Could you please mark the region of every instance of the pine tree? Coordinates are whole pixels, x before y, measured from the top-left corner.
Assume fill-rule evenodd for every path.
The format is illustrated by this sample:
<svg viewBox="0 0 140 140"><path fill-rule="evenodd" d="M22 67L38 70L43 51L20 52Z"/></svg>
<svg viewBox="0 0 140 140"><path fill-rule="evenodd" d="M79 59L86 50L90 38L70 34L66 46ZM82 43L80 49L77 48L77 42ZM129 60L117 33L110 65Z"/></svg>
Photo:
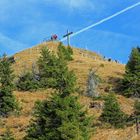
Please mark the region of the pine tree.
<svg viewBox="0 0 140 140"><path fill-rule="evenodd" d="M17 109L17 103L13 94L12 95L13 89L13 77L14 79L13 71L11 69L11 65L6 56L4 55L2 59L0 61L0 116L7 116L8 114L16 109Z"/></svg>
<svg viewBox="0 0 140 140"><path fill-rule="evenodd" d="M138 47L134 48L133 48L128 62L126 66L126 71L128 71L132 73L140 72L140 48Z"/></svg>
<svg viewBox="0 0 140 140"><path fill-rule="evenodd" d="M38 102L36 105L34 114L34 118L31 123L27 132L27 137L26 135L25 140L78 140L89 140L90 136L91 126L92 125L91 121L91 117L88 117L86 113L78 102L78 97L72 93L75 93L76 78L73 72L68 70L67 62L65 58L63 57L63 53L61 57L59 54L59 56L55 62L59 62L55 64L57 65L56 70L51 71L51 75L53 75L56 80L56 85L49 85L53 87L58 91L53 94L52 93L52 97L42 102ZM51 66L50 63L45 63L46 59L41 65L46 65L43 67L47 67ZM50 53L49 55L49 59L52 57ZM44 60L44 56L43 59L40 60Z"/></svg>
<svg viewBox="0 0 140 140"><path fill-rule="evenodd" d="M57 86L55 88L62 93L64 94L62 95L67 94L74 93L76 88L76 83L75 85L76 81L76 77L74 73L74 72L69 70L67 65L67 61L61 57L57 59L59 60L58 61L59 63L57 68L58 68L56 80L57 82Z"/></svg>
<svg viewBox="0 0 140 140"><path fill-rule="evenodd" d="M41 52L41 56L38 61L39 74L40 80L40 84L42 88L55 88L57 85L56 86L57 82L56 80L58 68L58 60L56 56L53 53L52 54L46 46L45 48L43 48Z"/></svg>
<svg viewBox="0 0 140 140"><path fill-rule="evenodd" d="M25 73L19 77L19 78L16 85L18 89L18 90L23 91L36 91L39 87L39 78L38 80L32 72L28 72L26 73Z"/></svg>
<svg viewBox="0 0 140 140"><path fill-rule="evenodd" d="M73 71L70 71L68 68L68 61L72 60L72 56L73 52L69 47L67 48L65 48L60 42L60 45L58 47L58 53L57 51L58 59L58 64L57 69L58 67L57 78L56 76L57 80L57 85L56 89L60 91L65 97L65 93L66 94L74 93L76 88L76 84L75 86L76 81L76 77Z"/></svg>
<svg viewBox="0 0 140 140"><path fill-rule="evenodd" d="M140 97L140 49L138 46L137 48L133 48L128 62L126 66L126 71L124 77L124 79L122 81L121 90L123 91L123 95L127 96L128 97L134 96L136 97Z"/></svg>
<svg viewBox="0 0 140 140"><path fill-rule="evenodd" d="M61 57L63 56L64 59L68 61L69 61L73 60L72 55L73 55L73 51L71 47L70 46L66 47L61 43L60 43L58 47L58 56Z"/></svg>
<svg viewBox="0 0 140 140"><path fill-rule="evenodd" d="M13 84L14 75L13 74L13 70L11 68L11 63L9 62L7 57L6 54L4 54L0 61L0 78L1 88L4 87L8 87L12 89L13 89L14 85Z"/></svg>
<svg viewBox="0 0 140 140"><path fill-rule="evenodd" d="M86 112L82 111L82 107L80 105L77 100L77 97L71 96L67 96L63 98L60 95L60 93L56 94L55 92L55 94L52 98L37 104L35 114L35 118L32 122L28 130L28 134L25 139L26 140L33 140L31 139L38 140L85 140L89 140L91 128L91 118L86 117Z"/></svg>
<svg viewBox="0 0 140 140"><path fill-rule="evenodd" d="M106 97L103 111L100 117L100 119L103 123L104 122L108 123L117 128L123 127L125 124L127 117L121 110L118 102L117 101L116 97L114 96L116 95L110 94Z"/></svg>
<svg viewBox="0 0 140 140"><path fill-rule="evenodd" d="M62 52L61 54L58 50L58 55L57 57L54 53L50 53L47 47L42 50L41 57L39 58L38 65L39 69L40 83L41 87L46 88L54 88L66 94L67 93L73 92L75 89L75 85L76 79L75 74L71 71L68 70L67 61L64 56L65 56Z"/></svg>
<svg viewBox="0 0 140 140"><path fill-rule="evenodd" d="M95 73L95 72L91 69L89 72L87 83L87 90L86 95L90 97L98 97L98 94L97 87L100 81L100 79Z"/></svg>

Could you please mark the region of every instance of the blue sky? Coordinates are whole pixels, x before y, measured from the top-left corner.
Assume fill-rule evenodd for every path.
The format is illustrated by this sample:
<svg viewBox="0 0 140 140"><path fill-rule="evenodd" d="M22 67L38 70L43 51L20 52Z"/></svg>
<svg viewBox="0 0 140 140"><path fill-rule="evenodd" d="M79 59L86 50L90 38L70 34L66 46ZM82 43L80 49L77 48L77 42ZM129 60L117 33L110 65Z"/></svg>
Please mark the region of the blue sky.
<svg viewBox="0 0 140 140"><path fill-rule="evenodd" d="M60 39L65 34L67 29L71 31L75 32L87 26L97 22L104 18L109 16L127 7L140 1L140 0L0 0L0 54L5 53L12 54L29 47L31 47L41 42L44 38L48 37L52 34L57 33ZM136 46L140 44L140 10L140 6L139 6L121 15L102 24L72 38L71 41L71 45L81 48L87 48L90 50L100 53L104 56L119 60L123 63L127 62L131 49Z"/></svg>

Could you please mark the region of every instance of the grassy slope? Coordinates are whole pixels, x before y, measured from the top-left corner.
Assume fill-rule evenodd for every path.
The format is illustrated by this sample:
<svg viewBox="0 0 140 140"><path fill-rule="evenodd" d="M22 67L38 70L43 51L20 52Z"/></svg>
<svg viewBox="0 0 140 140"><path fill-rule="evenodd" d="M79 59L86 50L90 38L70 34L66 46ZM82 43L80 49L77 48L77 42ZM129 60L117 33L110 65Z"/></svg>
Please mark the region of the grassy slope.
<svg viewBox="0 0 140 140"><path fill-rule="evenodd" d="M85 90L88 71L90 68L97 69L98 69L97 74L102 78L103 82L100 87L99 89L100 93L105 94L106 94L105 89L109 87L114 87L118 78L121 78L124 72L124 65L118 64L119 63L105 61L98 55L94 53L79 49L74 48L74 60L69 64L69 68L75 71L76 74L78 79L77 81L79 86L84 90ZM25 130L31 118L31 114L34 104L35 100L42 100L46 98L49 94L51 90L47 90L45 91L39 91L35 93L24 92L20 92L16 91L14 93L19 101L21 102L22 107L22 111L20 116L11 115L9 118L5 119L0 122L0 133L1 133L5 130L4 126L9 126L14 133L14 134L17 140L20 140L25 134ZM52 51L56 51L58 44L59 43L55 43L49 42L48 43L44 43L37 46L15 54L16 62L13 66L16 75L20 75L20 74L28 69L31 69L32 65L32 63L35 63L37 59L40 55L40 52L41 48L47 45ZM107 130L103 128L97 128L96 133L92 138L92 140L114 140L112 139L118 140L133 139L135 136L135 129L134 127L130 127L123 130L119 130L109 129ZM132 99L128 99L119 95L117 96L122 108L127 114L131 114L133 112L133 108L132 107L134 102ZM101 110L99 109L89 109L89 105L92 100L86 97L82 96L81 95L80 102L83 104L88 108L89 113L94 115L97 117L101 114ZM103 67L98 68L102 64Z"/></svg>

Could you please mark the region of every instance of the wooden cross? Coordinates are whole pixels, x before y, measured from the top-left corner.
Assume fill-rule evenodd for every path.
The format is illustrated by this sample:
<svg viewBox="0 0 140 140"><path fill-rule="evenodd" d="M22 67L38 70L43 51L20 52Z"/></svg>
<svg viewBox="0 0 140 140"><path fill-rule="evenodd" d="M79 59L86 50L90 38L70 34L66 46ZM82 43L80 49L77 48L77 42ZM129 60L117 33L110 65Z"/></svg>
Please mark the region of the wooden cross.
<svg viewBox="0 0 140 140"><path fill-rule="evenodd" d="M69 30L67 30L67 34L63 36L63 38L67 37L67 41L69 47L70 45L70 35L74 33L73 32L69 32Z"/></svg>

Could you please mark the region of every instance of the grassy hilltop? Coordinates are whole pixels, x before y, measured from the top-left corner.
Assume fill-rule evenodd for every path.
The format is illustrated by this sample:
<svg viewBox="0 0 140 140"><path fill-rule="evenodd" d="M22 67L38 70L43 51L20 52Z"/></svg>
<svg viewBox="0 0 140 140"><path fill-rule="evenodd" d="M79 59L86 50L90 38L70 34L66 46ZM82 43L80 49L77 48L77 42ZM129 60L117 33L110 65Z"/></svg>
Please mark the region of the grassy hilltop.
<svg viewBox="0 0 140 140"><path fill-rule="evenodd" d="M69 62L69 68L74 71L77 77L77 82L80 87L84 92L86 90L87 78L89 71L89 69L93 68L93 69L97 70L97 73L102 80L102 82L99 87L99 93L103 95L104 94L108 94L108 92L115 92L113 89L116 87L117 83L122 77L125 71L125 65L120 64L115 62L110 62L106 60L105 60L99 55L93 52L88 51L76 48L73 48L74 53L73 57L73 61ZM1 134L5 130L4 126L11 128L11 129L14 134L16 139L20 140L24 137L26 128L32 116L31 114L32 112L35 101L39 100L43 100L48 96L51 91L51 89L47 89L49 90L42 90L35 92L24 92L14 91L14 94L21 104L22 106L21 115L17 116L13 114L14 115L11 115L7 118L1 120L0 123L0 132ZM23 51L15 54L14 57L16 61L12 66L15 72L16 77L17 76L19 75L27 69L31 69L33 64L36 62L40 55L40 52L43 47L47 46L50 50L55 52L59 44L60 43L54 42L48 42L36 46L32 48ZM122 129L107 129L103 127L102 128L98 126L96 129L95 133L91 139L92 140L113 140L111 139L120 140L138 140L137 136L136 138L135 126ZM130 115L134 111L133 108L134 103L133 99L127 98L123 96L117 94L117 97L122 109L126 114ZM87 97L80 95L80 103L82 104L88 109L88 113L89 113L95 116L95 121L100 115L103 109L89 108L92 99ZM96 102L101 102L102 105L102 101L98 101Z"/></svg>

